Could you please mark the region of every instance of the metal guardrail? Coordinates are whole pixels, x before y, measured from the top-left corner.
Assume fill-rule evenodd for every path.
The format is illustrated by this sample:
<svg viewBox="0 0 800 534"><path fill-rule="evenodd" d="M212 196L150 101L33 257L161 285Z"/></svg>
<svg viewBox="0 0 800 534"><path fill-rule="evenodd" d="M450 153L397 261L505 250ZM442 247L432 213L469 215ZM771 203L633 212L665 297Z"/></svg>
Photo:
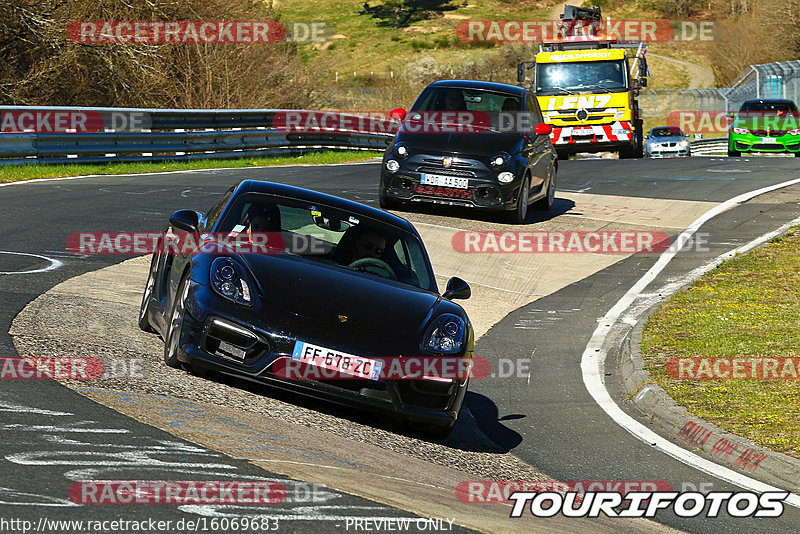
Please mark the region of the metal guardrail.
<svg viewBox="0 0 800 534"><path fill-rule="evenodd" d="M280 155L324 149L345 149L384 150L393 137L388 121L383 122L381 131L357 130L343 130L295 131L273 127L273 121L277 115L299 110L165 110L137 108L105 108L0 106L0 114L75 112L94 113L143 114L148 117L147 130L123 132L105 130L96 132L56 133L31 132L27 133L0 133L0 164L49 163L91 163L111 161L150 161L235 158ZM343 118L358 119L356 115L336 114ZM372 125L376 121L365 121Z"/></svg>
<svg viewBox="0 0 800 534"><path fill-rule="evenodd" d="M726 137L719 138L703 139L689 142L692 155L696 155L727 154L727 149L728 141Z"/></svg>

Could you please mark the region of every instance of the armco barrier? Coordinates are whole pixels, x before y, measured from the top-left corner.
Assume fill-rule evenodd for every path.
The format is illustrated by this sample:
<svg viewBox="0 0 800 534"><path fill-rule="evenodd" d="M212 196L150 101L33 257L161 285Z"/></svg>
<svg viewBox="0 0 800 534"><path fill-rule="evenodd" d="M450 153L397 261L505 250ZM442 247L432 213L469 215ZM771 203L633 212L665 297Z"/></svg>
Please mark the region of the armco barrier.
<svg viewBox="0 0 800 534"><path fill-rule="evenodd" d="M280 113L293 110L167 110L136 108L31 107L0 106L0 114L9 113L87 112L99 113L142 114L148 117L148 129L143 131L119 132L106 130L102 132L80 133L0 133L0 164L43 163L76 163L80 162L182 160L205 158L219 159L277 155L323 149L347 149L384 150L393 137L390 121L382 121L380 131L358 130L329 130L295 132L273 128L273 118ZM341 117L356 117L344 113ZM363 121L374 126L375 121Z"/></svg>
<svg viewBox="0 0 800 534"><path fill-rule="evenodd" d="M727 147L728 141L726 137L721 138L703 139L690 142L691 154L694 156L727 154Z"/></svg>

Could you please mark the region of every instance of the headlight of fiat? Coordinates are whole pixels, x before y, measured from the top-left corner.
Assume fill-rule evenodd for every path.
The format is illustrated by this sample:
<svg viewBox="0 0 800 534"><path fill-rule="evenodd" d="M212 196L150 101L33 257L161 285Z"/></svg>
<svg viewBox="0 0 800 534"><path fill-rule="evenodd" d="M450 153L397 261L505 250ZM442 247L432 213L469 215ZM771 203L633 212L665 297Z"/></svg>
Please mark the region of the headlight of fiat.
<svg viewBox="0 0 800 534"><path fill-rule="evenodd" d="M442 314L435 320L427 330L423 344L423 348L427 351L440 354L454 354L459 353L462 349L464 335L466 326L464 320L458 316L453 314Z"/></svg>
<svg viewBox="0 0 800 534"><path fill-rule="evenodd" d="M510 162L511 158L509 154L504 152L501 152L494 156L490 160L490 164L493 169L500 169L506 166Z"/></svg>
<svg viewBox="0 0 800 534"><path fill-rule="evenodd" d="M212 262L210 275L211 285L214 291L221 296L238 304L249 306L253 305L253 284L249 282L249 278L242 267L228 257L219 257Z"/></svg>
<svg viewBox="0 0 800 534"><path fill-rule="evenodd" d="M748 129L736 127L732 127L734 128L732 129L734 134L749 134L750 132Z"/></svg>
<svg viewBox="0 0 800 534"><path fill-rule="evenodd" d="M397 143L394 147L394 153L401 159L405 159L409 156L409 152L407 144L400 142L402 143Z"/></svg>
<svg viewBox="0 0 800 534"><path fill-rule="evenodd" d="M386 161L385 166L387 171L392 174L398 171L400 167L400 166L399 162L393 159L390 159Z"/></svg>
<svg viewBox="0 0 800 534"><path fill-rule="evenodd" d="M798 129L793 129L788 131L787 134L790 135L800 135L800 128L796 128Z"/></svg>

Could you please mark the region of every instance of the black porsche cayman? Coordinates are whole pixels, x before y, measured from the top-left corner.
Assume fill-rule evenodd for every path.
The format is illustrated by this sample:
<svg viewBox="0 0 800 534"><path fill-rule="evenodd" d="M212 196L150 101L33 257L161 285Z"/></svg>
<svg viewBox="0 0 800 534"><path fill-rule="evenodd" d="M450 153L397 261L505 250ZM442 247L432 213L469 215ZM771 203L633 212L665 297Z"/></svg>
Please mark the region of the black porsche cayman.
<svg viewBox="0 0 800 534"><path fill-rule="evenodd" d="M165 341L164 358L167 366L208 369L274 385L339 403L390 412L435 437L445 436L454 425L467 390L468 376L398 379L379 372L385 360L409 358L473 358L474 333L465 311L451 300L470 297L469 285L456 277L449 280L445 293L440 295L427 253L415 228L404 219L375 208L322 193L275 183L247 180L227 192L205 215L189 209L174 213L153 256L139 315L140 328L159 333ZM173 244L182 235L197 238L198 248ZM286 372L301 359L305 376ZM332 375L314 373L316 366L338 371Z"/></svg>

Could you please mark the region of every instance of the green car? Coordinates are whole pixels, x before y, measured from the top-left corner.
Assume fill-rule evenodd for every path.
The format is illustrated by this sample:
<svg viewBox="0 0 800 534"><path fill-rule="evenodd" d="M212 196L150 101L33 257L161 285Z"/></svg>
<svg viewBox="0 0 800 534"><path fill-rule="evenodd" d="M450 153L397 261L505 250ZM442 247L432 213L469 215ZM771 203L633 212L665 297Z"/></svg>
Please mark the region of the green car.
<svg viewBox="0 0 800 534"><path fill-rule="evenodd" d="M754 99L745 101L742 105L740 111L734 115L728 138L728 157L738 157L744 152L783 153L793 153L796 157L800 157L800 115L794 101L782 99Z"/></svg>

